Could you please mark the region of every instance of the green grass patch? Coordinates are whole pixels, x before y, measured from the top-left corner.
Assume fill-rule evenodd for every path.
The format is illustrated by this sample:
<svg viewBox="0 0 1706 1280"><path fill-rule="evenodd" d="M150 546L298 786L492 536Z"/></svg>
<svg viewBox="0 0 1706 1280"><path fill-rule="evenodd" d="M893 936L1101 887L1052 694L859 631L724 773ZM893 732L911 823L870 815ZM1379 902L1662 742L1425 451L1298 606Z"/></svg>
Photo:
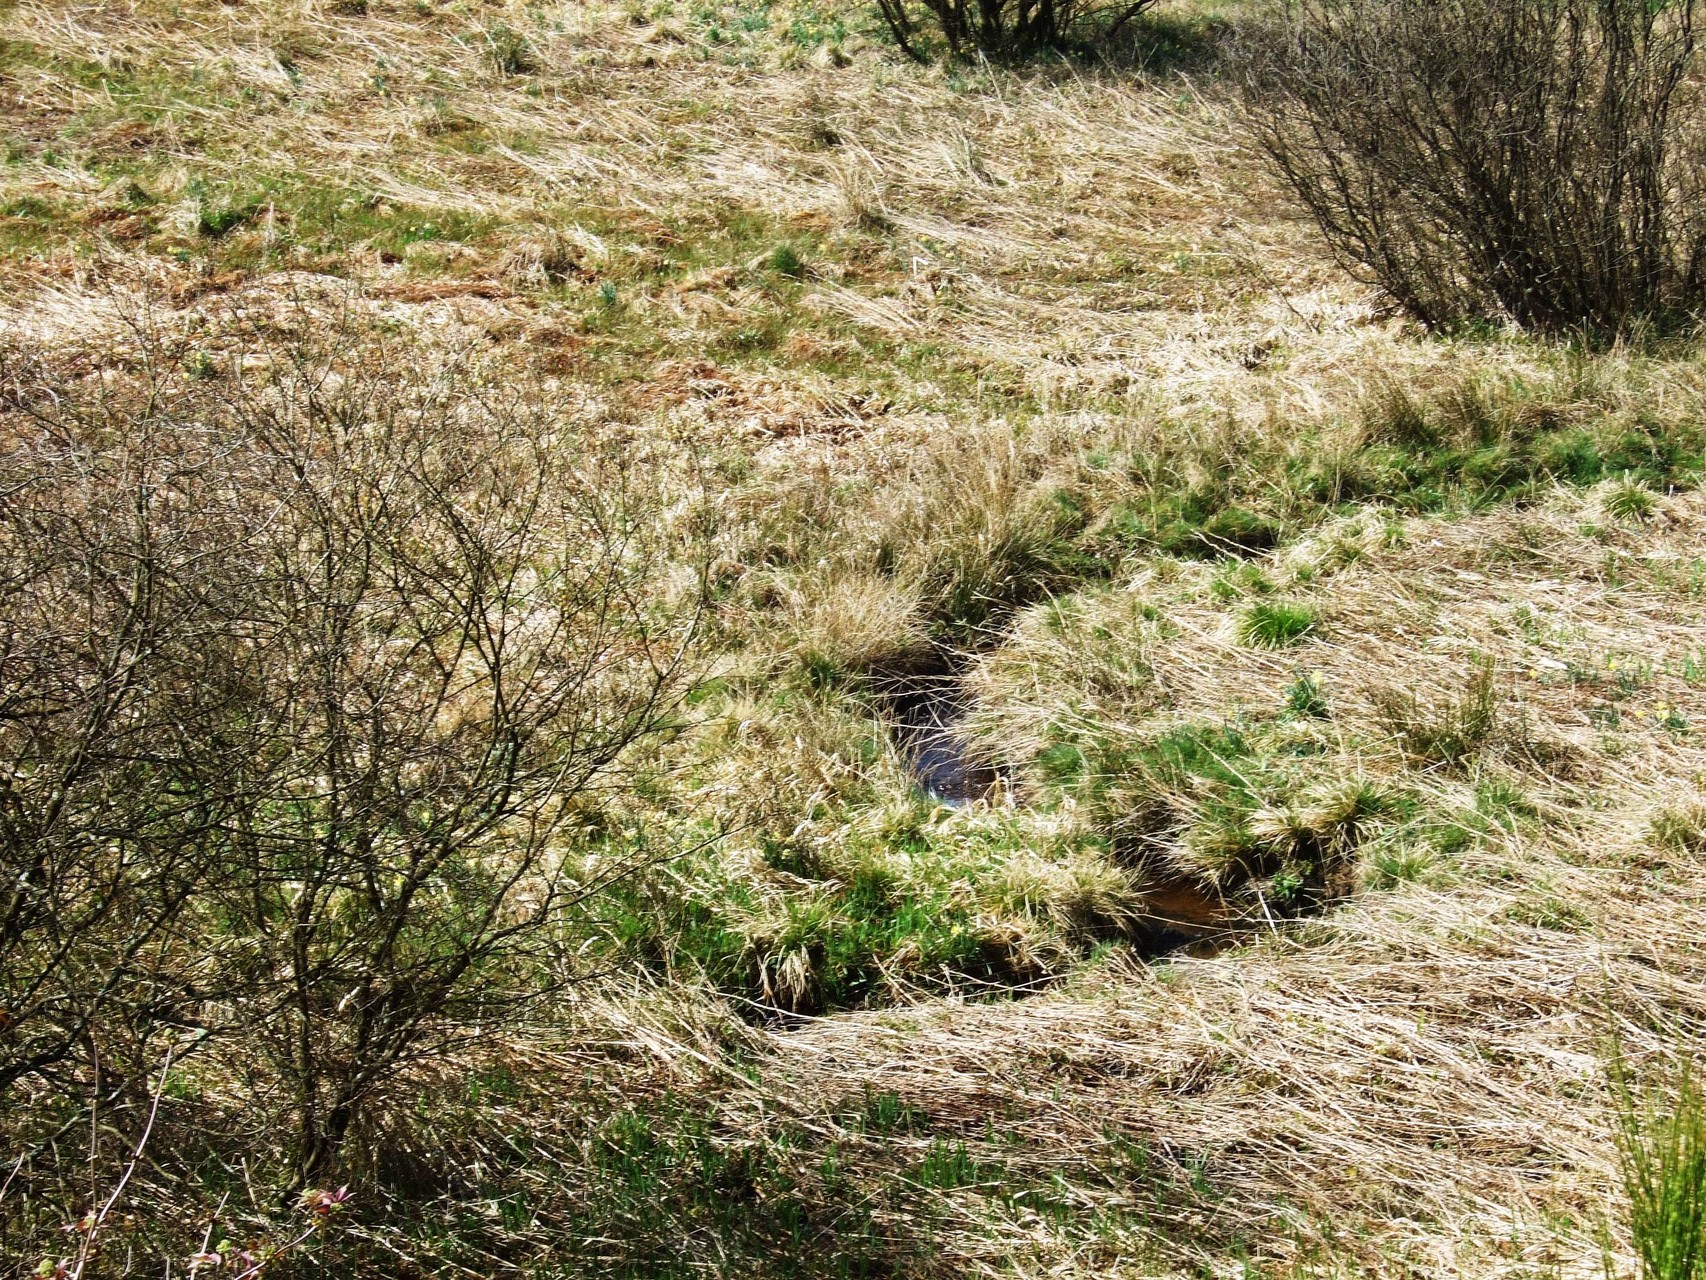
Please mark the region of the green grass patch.
<svg viewBox="0 0 1706 1280"><path fill-rule="evenodd" d="M1467 513L1525 497L1553 482L1584 486L1615 478L1620 484L1609 501L1615 519L1644 519L1659 491L1698 485L1706 446L1706 427L1697 416L1661 421L1643 413L1601 411L1585 419L1578 405L1554 404L1541 389L1513 380L1490 388L1470 382L1425 401L1399 394L1366 407L1360 441L1345 448L1342 422L1244 441L1238 457L1204 459L1215 479L1181 479L1202 472L1185 457L1162 454L1127 459L1141 496L1120 500L1097 516L1085 545L1111 564L1131 554L1204 558L1261 553L1324 518L1373 503L1411 514Z"/></svg>
<svg viewBox="0 0 1706 1280"><path fill-rule="evenodd" d="M660 972L697 972L718 989L765 1007L811 1013L880 1002L895 979L931 986L959 979L991 980L1010 972L1010 958L980 937L970 905L952 900L947 882L932 891L909 887L879 866L863 867L844 879L825 879L791 892L778 910L765 911L745 882L721 878L707 865L683 869L698 890L685 892L681 883L621 886L614 895L621 906L605 920L606 935L620 953ZM768 844L767 859L780 870L799 877L822 872L813 860L781 841Z"/></svg>
<svg viewBox="0 0 1706 1280"><path fill-rule="evenodd" d="M1236 628L1239 640L1247 646L1259 648L1279 648L1293 645L1317 633L1320 628L1319 614L1312 607L1275 601L1259 601L1249 606L1239 615Z"/></svg>
<svg viewBox="0 0 1706 1280"><path fill-rule="evenodd" d="M1331 708L1325 696L1321 680L1315 675L1306 674L1298 676L1287 688L1284 703L1286 713L1294 717L1309 719L1328 719L1331 715Z"/></svg>
<svg viewBox="0 0 1706 1280"><path fill-rule="evenodd" d="M482 52L493 68L503 75L513 76L532 75L541 70L543 65L538 49L526 35L504 24L495 24L482 34Z"/></svg>
<svg viewBox="0 0 1706 1280"><path fill-rule="evenodd" d="M1684 1056L1663 1088L1643 1088L1637 1084L1615 1041L1609 1055L1609 1073L1616 1120L1619 1161L1631 1230L1643 1280L1702 1280L1706 1275L1706 1095L1696 1061Z"/></svg>

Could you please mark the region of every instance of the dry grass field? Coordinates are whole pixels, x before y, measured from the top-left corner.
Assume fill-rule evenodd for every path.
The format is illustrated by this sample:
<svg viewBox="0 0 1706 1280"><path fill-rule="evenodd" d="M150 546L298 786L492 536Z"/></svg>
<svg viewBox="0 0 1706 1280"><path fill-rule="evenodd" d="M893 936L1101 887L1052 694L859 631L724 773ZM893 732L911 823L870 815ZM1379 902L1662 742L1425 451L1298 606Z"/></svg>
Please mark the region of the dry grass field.
<svg viewBox="0 0 1706 1280"><path fill-rule="evenodd" d="M1585 348L1494 329L1426 336L1336 265L1242 138L1214 42L1262 0L1163 6L1142 34L1143 65L915 66L851 0L138 0L0 5L0 444L18 458L63 405L112 405L120 423L213 421L214 405L253 404L308 349L326 389L450 386L525 406L639 483L649 563L632 608L691 645L667 720L578 795L548 864L575 886L538 956L550 997L450 1026L370 1094L340 1153L310 1185L350 1189L322 1224L295 1205L279 1070L245 1037L162 1032L125 1090L22 1078L0 1108L0 1274L461 1276L1566 1277L1637 1274L1619 1157L1614 1061L1661 1110L1706 1030L1706 362L1693 338ZM917 786L894 708L933 680L957 689L963 747L999 777L982 799L948 805Z"/></svg>

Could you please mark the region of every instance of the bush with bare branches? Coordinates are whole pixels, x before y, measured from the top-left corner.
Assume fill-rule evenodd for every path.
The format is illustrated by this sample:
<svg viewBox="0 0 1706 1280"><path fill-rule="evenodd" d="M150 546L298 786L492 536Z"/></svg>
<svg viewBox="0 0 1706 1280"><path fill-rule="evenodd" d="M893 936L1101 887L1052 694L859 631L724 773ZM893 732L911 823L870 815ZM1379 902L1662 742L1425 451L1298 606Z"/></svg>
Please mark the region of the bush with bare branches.
<svg viewBox="0 0 1706 1280"><path fill-rule="evenodd" d="M633 742L660 726L680 688L694 605L664 610L652 585L663 561L656 497L637 473L654 462L603 424L577 423L538 386L499 384L464 357L421 363L344 323L324 339L231 353L225 378L180 376L163 340L143 334L145 374L133 384L90 387L13 365L0 484L6 515L0 552L0 996L0 1088L34 1075L82 1090L103 1071L144 1081L162 1042L242 1042L286 1086L299 1184L329 1166L364 1102L408 1059L550 987L535 957L566 900L587 892L564 832L575 808Z"/></svg>
<svg viewBox="0 0 1706 1280"><path fill-rule="evenodd" d="M1706 181L1696 0L1294 0L1279 20L1251 27L1237 49L1249 129L1340 256L1430 328L1483 318L1542 331L1622 332L1639 320L1672 320L1695 313L1706 298Z"/></svg>
<svg viewBox="0 0 1706 1280"><path fill-rule="evenodd" d="M877 0L879 11L898 46L911 57L923 62L928 39L939 39L952 57L981 54L993 57L1021 57L1047 50L1062 50L1077 45L1112 42L1137 17L1154 6L1157 0Z"/></svg>

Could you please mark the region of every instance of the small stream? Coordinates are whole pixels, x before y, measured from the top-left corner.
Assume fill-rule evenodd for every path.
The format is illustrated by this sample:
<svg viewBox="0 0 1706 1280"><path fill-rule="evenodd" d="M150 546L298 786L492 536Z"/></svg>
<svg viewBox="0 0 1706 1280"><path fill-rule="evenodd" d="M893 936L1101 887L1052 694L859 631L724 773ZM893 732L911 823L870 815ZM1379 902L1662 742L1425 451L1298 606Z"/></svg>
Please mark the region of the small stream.
<svg viewBox="0 0 1706 1280"><path fill-rule="evenodd" d="M979 756L959 730L969 710L965 691L957 674L951 671L898 681L888 700L889 715L901 754L919 786L930 798L955 808L983 798L1001 781L1001 772L989 761Z"/></svg>
<svg viewBox="0 0 1706 1280"><path fill-rule="evenodd" d="M930 799L955 809L982 799L1011 779L990 760L980 755L961 730L970 709L970 698L957 670L950 666L933 673L894 679L884 699L886 714L902 756L917 785ZM1130 937L1141 955L1152 958L1182 951L1197 955L1212 954L1231 938L1229 906L1215 894L1183 879L1162 875L1150 881L1146 893L1147 916Z"/></svg>

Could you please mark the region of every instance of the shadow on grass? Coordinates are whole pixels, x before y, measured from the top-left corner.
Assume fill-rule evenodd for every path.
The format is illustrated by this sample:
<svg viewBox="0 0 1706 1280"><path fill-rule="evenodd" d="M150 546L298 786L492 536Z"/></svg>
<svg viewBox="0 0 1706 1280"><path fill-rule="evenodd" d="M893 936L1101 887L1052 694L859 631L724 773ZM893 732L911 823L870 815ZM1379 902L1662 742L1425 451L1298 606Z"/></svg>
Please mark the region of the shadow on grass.
<svg viewBox="0 0 1706 1280"><path fill-rule="evenodd" d="M1150 13L1131 23L1111 41L1072 52L1068 58L1077 65L1164 79L1176 76L1209 74L1217 70L1230 24L1223 19Z"/></svg>
<svg viewBox="0 0 1706 1280"><path fill-rule="evenodd" d="M1149 14L1130 21L1109 38L1097 34L1075 40L1062 47L1047 47L1023 52L1003 51L955 59L945 48L919 41L924 60L970 69L983 60L1007 70L1042 75L1064 72L1071 75L1093 73L1138 76L1161 80L1184 76L1212 75L1217 69L1231 24L1218 16Z"/></svg>

